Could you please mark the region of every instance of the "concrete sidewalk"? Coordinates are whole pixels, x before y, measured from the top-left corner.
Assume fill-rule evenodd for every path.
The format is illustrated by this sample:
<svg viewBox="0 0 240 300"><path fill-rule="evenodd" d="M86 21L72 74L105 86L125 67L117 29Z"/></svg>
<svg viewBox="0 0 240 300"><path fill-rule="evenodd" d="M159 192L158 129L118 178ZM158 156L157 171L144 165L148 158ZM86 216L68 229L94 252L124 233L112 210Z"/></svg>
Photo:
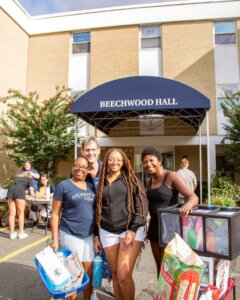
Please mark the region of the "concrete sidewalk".
<svg viewBox="0 0 240 300"><path fill-rule="evenodd" d="M149 243L146 243L145 247L142 251L140 258L137 262L134 271L133 275L135 283L136 293L135 291L136 300L150 300L154 299L154 295L156 295L157 291L156 287L157 285L157 280L155 262L154 262ZM114 298L108 295L103 288L98 290L97 294L100 300L109 300ZM105 286L105 281L103 281L103 286Z"/></svg>
<svg viewBox="0 0 240 300"><path fill-rule="evenodd" d="M31 226L25 230L29 235L28 239L20 240L19 239L13 240L9 240L9 230L0 227L0 272L1 276L0 285L0 300L49 300L50 296L39 275L34 262L34 256L43 249L49 245L50 235L48 241L47 239L44 228L39 228L32 232ZM154 295L156 292L156 271L149 243L146 243L146 247L142 251L141 257L136 265L134 272L134 279L136 287L136 299L140 300L149 299L153 299ZM104 289L106 282L104 279L103 283L103 287L96 292L100 300L110 300L115 298L108 294ZM82 299L82 295L79 295L78 299Z"/></svg>
<svg viewBox="0 0 240 300"><path fill-rule="evenodd" d="M43 283L37 271L34 261L34 255L49 245L49 241L45 235L44 228L40 228L32 232L30 228L26 229L30 237L22 241L18 239L14 240L9 240L9 233L8 229L0 229L0 272L1 276L0 285L0 300L50 300L50 295ZM136 300L153 300L154 296L157 292L157 287L156 269L149 243L146 243L145 249L143 249L140 259L134 270L134 278L136 289ZM237 259L231 262L231 268L230 275L236 279L237 285L237 295L236 300L240 300L240 255ZM104 280L103 287L97 293L100 300L108 300L115 299L109 294L104 291L105 282ZM77 299L82 299L81 295Z"/></svg>

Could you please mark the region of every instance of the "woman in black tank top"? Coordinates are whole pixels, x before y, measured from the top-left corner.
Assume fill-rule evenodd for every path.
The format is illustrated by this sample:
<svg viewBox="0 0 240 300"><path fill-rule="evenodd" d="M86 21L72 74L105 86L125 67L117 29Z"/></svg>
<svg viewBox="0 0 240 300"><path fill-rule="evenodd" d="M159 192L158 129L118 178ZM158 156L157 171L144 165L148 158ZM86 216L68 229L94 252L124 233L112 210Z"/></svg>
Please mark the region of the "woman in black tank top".
<svg viewBox="0 0 240 300"><path fill-rule="evenodd" d="M158 236L159 238L158 225L158 216L157 212L158 208L165 208L178 203L178 194L181 193L185 199L185 204L180 209L181 216L187 216L195 205L197 205L199 199L195 193L188 187L180 176L175 172L165 170L162 164L162 156L159 150L153 147L148 147L143 150L142 157L143 166L146 172L150 175L150 179L147 184L147 197L149 201L149 211L151 216L148 231L148 238L150 241L152 251L157 267L157 275L159 277L164 249L164 247L159 246Z"/></svg>

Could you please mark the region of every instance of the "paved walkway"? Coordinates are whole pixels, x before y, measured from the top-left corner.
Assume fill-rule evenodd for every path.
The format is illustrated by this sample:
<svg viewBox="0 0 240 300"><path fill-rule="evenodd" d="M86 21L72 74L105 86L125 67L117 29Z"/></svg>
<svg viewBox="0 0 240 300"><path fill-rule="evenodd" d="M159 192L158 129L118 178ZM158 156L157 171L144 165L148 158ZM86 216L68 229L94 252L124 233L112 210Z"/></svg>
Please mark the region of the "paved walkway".
<svg viewBox="0 0 240 300"><path fill-rule="evenodd" d="M0 274L1 278L0 283L0 300L48 300L50 297L48 292L41 280L36 269L34 262L34 256L49 244L50 236L45 236L44 228L40 228L33 232L31 232L31 228L28 228L29 238L24 240L11 240L8 238L9 234L9 229L0 227ZM136 300L148 300L153 299L157 291L156 288L156 270L150 248L149 243L147 243L145 248L142 252L141 257L134 271L134 278L136 286ZM231 276L235 277L237 284L237 296L236 300L240 300L240 258L239 258L231 262ZM114 298L105 292L103 288L97 292L100 300L110 300ZM78 299L82 299L80 295Z"/></svg>

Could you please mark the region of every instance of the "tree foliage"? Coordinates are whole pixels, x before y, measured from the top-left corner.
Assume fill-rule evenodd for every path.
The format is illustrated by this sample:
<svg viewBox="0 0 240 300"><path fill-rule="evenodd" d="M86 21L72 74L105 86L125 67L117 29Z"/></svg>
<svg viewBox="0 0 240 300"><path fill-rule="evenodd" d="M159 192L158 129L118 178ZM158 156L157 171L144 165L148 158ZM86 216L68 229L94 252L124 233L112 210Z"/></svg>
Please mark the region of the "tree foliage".
<svg viewBox="0 0 240 300"><path fill-rule="evenodd" d="M52 176L56 174L59 162L66 159L68 154L74 143L74 117L69 110L72 98L67 95L68 88L63 87L56 87L56 92L54 96L44 101L39 101L39 95L35 92L30 92L27 96L16 90L9 90L9 95L5 97L0 98L0 101L6 103L8 107L5 117L0 118L0 122L2 133L9 138L4 146L8 150L8 154L17 166L21 166L25 160L29 160L37 170L48 173Z"/></svg>
<svg viewBox="0 0 240 300"><path fill-rule="evenodd" d="M221 106L223 110L224 115L228 118L228 123L223 124L223 128L225 129L225 136L222 141L227 162L231 165L235 166L235 170L238 171L240 170L239 165L240 167L240 100L240 91L234 94L226 92L226 99L222 102Z"/></svg>

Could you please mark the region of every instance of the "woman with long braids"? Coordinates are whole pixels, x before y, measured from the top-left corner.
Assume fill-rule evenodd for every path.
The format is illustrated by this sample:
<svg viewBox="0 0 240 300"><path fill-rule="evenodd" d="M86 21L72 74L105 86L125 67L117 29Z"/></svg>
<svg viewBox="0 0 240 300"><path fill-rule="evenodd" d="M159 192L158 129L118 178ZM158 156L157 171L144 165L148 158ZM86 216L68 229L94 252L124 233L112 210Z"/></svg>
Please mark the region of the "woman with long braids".
<svg viewBox="0 0 240 300"><path fill-rule="evenodd" d="M148 204L144 188L142 184L135 174L132 168L129 160L124 152L120 149L109 149L104 156L100 179L98 189L97 207L96 211L97 215L96 222L99 230L96 231L94 239L94 247L96 252L101 251L101 242L106 254L107 258L109 262L114 286L115 296L116 300L134 300L135 292L135 287L132 275L136 260L142 248L146 235L146 218L148 211Z"/></svg>

